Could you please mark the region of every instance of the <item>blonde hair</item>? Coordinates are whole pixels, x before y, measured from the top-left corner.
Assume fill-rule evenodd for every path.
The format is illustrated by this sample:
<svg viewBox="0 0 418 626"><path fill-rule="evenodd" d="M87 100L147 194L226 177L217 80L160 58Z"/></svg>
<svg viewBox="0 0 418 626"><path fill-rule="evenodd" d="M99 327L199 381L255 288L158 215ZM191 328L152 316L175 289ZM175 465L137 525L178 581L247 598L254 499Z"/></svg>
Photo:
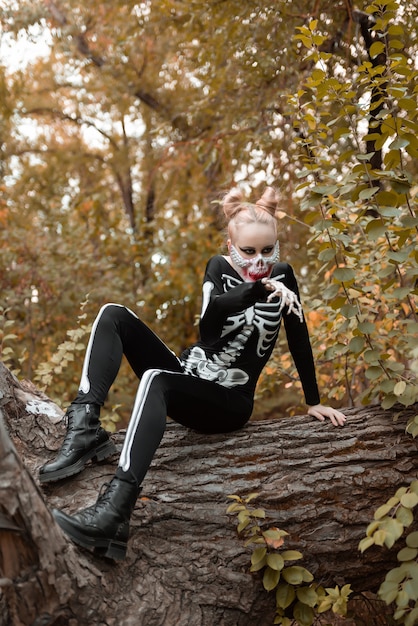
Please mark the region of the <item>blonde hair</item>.
<svg viewBox="0 0 418 626"><path fill-rule="evenodd" d="M275 190L271 187L267 187L258 201L254 204L245 202L241 190L237 188L228 192L223 199L222 208L227 221L227 228L229 237L235 233L237 227L241 224L261 223L271 225L277 235L277 222L276 215L278 200Z"/></svg>

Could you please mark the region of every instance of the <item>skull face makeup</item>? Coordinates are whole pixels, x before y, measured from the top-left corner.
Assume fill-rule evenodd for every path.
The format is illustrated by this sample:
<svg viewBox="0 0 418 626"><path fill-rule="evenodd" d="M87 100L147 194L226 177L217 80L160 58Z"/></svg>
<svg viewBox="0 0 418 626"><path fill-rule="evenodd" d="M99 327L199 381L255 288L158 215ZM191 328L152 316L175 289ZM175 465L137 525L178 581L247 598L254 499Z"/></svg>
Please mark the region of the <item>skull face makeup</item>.
<svg viewBox="0 0 418 626"><path fill-rule="evenodd" d="M229 249L230 257L233 264L240 269L245 281L252 282L269 276L274 264L279 260L279 243L277 240L272 252L268 257L260 253L251 258L247 258L243 257L232 243L230 244Z"/></svg>

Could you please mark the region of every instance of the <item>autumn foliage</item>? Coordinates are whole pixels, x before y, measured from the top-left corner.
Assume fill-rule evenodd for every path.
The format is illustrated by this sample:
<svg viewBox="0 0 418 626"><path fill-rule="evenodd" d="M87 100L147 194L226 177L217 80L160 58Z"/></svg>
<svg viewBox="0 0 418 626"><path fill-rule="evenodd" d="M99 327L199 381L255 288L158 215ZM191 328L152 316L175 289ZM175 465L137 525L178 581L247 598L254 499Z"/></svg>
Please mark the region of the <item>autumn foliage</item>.
<svg viewBox="0 0 418 626"><path fill-rule="evenodd" d="M2 1L0 52L0 264L0 358L22 378L31 379L63 407L75 394L91 322L103 302L122 302L136 311L177 353L196 338L201 299L200 286L207 258L223 250L224 234L218 211L219 198L233 185L240 184L253 199L266 184L275 186L280 196L280 256L294 265L310 329L322 397L337 406L371 404L411 406L418 402L417 231L418 82L416 30L418 3L399 0L333 0L253 3L246 1L192 3L162 0L156 2L55 0ZM283 332L273 355L259 382L255 417L296 412L303 398ZM137 383L125 363L107 401L107 426L115 426L128 418ZM412 416L406 428L412 436L418 435L418 417Z"/></svg>
<svg viewBox="0 0 418 626"><path fill-rule="evenodd" d="M206 260L224 246L217 202L224 191L242 180L250 198L267 183L279 191L282 254L296 269L312 333L322 393L340 405L375 402L411 404L417 400L416 298L417 258L416 175L417 138L415 43L416 3L364 2L355 9L345 2L313 3L309 14L305 2L257 7L251 3L210 3L190 9L177 2L82 3L70 1L20 3L18 11L7 1L3 15L1 82L2 155L0 219L3 225L0 236L3 337L3 358L24 376L46 386L51 396L65 403L74 394L89 326L99 307L106 301L122 302L136 310L176 352L196 338L196 321L200 307L200 283ZM302 400L286 345L282 340L259 387L259 412L266 413L279 395L281 411L292 411ZM127 368L109 399L109 409L126 415L136 383ZM21 49L34 44L19 64Z"/></svg>

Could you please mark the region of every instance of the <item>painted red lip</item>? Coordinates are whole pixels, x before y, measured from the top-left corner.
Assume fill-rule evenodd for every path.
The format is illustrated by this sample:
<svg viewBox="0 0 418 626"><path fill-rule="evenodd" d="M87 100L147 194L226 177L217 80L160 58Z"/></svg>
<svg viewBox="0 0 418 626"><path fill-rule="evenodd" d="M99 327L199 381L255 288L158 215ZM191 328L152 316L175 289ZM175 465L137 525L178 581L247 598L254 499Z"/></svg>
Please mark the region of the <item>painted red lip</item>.
<svg viewBox="0 0 418 626"><path fill-rule="evenodd" d="M249 272L248 274L249 278L253 281L255 281L269 276L270 272L270 270L265 270L267 271L257 272L259 273Z"/></svg>

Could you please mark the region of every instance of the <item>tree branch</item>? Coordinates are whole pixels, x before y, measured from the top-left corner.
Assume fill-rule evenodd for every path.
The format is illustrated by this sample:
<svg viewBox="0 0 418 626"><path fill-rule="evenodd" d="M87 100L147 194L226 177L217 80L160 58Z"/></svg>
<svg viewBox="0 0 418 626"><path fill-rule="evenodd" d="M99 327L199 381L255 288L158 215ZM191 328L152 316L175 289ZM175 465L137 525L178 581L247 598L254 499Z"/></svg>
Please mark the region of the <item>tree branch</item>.
<svg viewBox="0 0 418 626"><path fill-rule="evenodd" d="M63 428L58 407L28 383L20 383L0 364L0 403L14 447L8 441L4 427L0 434L0 498L3 523L19 527L0 530L0 582L3 592L0 626L32 624L39 615L50 615L45 624L58 624L59 615L71 616L77 623L116 624L123 626L138 622L152 626L173 623L207 626L221 623L226 626L271 626L275 610L274 595L264 592L259 574L250 574L250 551L236 535L235 521L226 514L228 495L258 492L257 504L267 512L266 528L274 525L290 533L286 546L303 552L302 564L314 574L316 582L332 586L350 583L355 590L374 590L382 581L386 572L396 561L396 550L372 548L362 556L357 547L375 510L402 484L408 484L418 472L417 442L405 434L405 421L417 412L414 406L396 413L375 407L347 410L348 424L340 429L303 416L250 423L246 428L234 433L208 436L193 432L170 422L143 486L143 496L138 502L131 522L131 536L126 560L116 564L72 545L54 523L48 509L55 506L71 513L94 502L101 485L112 477L117 463L116 457L108 463L92 465L71 480L45 486L42 494L37 483L37 469L61 445ZM119 450L123 444L124 431L113 436Z"/></svg>

